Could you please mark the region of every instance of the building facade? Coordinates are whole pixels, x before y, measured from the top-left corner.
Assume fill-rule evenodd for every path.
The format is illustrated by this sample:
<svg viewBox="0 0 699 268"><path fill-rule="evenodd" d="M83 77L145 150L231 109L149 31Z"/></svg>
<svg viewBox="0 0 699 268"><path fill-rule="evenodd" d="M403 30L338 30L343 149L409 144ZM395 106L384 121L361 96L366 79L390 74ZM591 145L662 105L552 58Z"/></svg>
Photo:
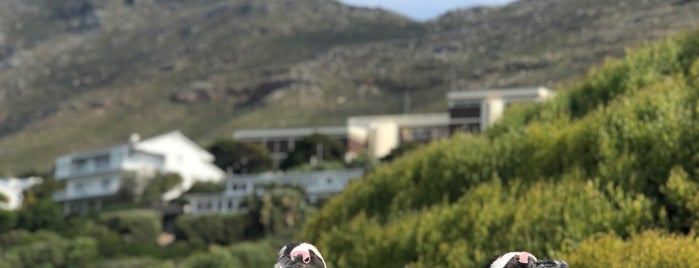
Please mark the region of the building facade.
<svg viewBox="0 0 699 268"><path fill-rule="evenodd" d="M496 89L455 91L449 92L447 96L449 113L449 129L451 134L457 131L462 131L474 133L483 132L489 126L496 122L502 115L507 107L519 103L525 103L542 101L550 98L555 95L550 89L543 87L527 87L523 88L516 88Z"/></svg>
<svg viewBox="0 0 699 268"><path fill-rule="evenodd" d="M245 201L250 196L254 194L259 196L263 194L265 186L272 185L287 185L299 187L303 190L309 203L314 204L320 200L334 195L343 191L350 181L360 178L364 173L363 169L343 169L339 170L312 171L306 172L273 172L245 175L231 175L226 179L225 190L221 193L209 193L187 194L183 197L189 202L184 213L195 214L220 213L231 213L246 212L247 207Z"/></svg>
<svg viewBox="0 0 699 268"><path fill-rule="evenodd" d="M56 159L54 175L55 179L65 181L65 188L54 193L53 200L63 204L65 214L83 213L90 210L100 210L104 204L117 198L126 176L132 176L138 181L151 178L158 173L178 173L182 178L182 183L170 191L164 194L163 199L168 200L176 198L189 188L197 181L221 181L225 176L224 172L212 164L214 157L178 131L174 131L144 140L140 140L136 135L132 135L128 143L95 150L61 156Z"/></svg>

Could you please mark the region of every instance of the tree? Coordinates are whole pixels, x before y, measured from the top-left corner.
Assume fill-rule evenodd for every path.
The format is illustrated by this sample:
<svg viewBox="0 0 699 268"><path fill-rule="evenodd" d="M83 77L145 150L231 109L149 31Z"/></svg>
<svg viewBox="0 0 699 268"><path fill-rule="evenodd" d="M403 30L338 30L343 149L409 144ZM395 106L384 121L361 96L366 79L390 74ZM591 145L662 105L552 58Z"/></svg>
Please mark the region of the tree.
<svg viewBox="0 0 699 268"><path fill-rule="evenodd" d="M286 170L296 166L305 164L311 162L314 158L317 162L330 161L336 161L340 162L344 161L345 147L341 142L327 135L317 133L303 138L297 142L294 149L281 164L281 169Z"/></svg>
<svg viewBox="0 0 699 268"><path fill-rule="evenodd" d="M220 168L226 170L231 168L233 172L238 174L245 173L253 173L271 170L273 167L272 159L268 151L263 147L257 144L241 142L226 138L217 140L206 149L215 156L214 164Z"/></svg>
<svg viewBox="0 0 699 268"><path fill-rule="evenodd" d="M247 201L248 207L248 218L252 221L251 230L261 231L265 233L273 233L294 227L304 220L306 215L310 214L312 207L307 204L304 191L298 187L286 185L271 184L264 186L264 194L260 196L256 195L249 196Z"/></svg>
<svg viewBox="0 0 699 268"><path fill-rule="evenodd" d="M34 203L27 206L18 212L17 227L31 231L35 231L40 229L57 230L61 230L64 224L64 220L61 207L49 200L39 199Z"/></svg>
<svg viewBox="0 0 699 268"><path fill-rule="evenodd" d="M397 147L391 150L388 155L384 156L381 160L383 162L389 162L405 154L406 153L418 148L422 145L421 144L416 142L406 142L401 144Z"/></svg>
<svg viewBox="0 0 699 268"><path fill-rule="evenodd" d="M140 200L142 204L150 204L154 202L162 201L162 195L173 189L178 185L182 183L182 178L179 174L175 173L166 173L164 174L157 174L154 178L150 179L144 189Z"/></svg>
<svg viewBox="0 0 699 268"><path fill-rule="evenodd" d="M5 195L2 193L0 193L0 203L5 203L9 201L9 198Z"/></svg>

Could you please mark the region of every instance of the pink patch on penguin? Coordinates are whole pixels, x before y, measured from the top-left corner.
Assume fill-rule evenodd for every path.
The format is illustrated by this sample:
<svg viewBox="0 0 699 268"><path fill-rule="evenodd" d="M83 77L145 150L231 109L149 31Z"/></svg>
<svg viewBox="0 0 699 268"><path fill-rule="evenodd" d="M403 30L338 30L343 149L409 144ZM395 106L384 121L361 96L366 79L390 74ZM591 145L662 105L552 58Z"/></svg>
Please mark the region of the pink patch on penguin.
<svg viewBox="0 0 699 268"><path fill-rule="evenodd" d="M308 249L302 247L300 248L298 247L291 251L290 256L293 259L300 255L302 257L302 261L307 264L309 263L311 258Z"/></svg>
<svg viewBox="0 0 699 268"><path fill-rule="evenodd" d="M534 257L531 253L525 252L521 252L520 256L519 254L519 260L518 258L519 263L528 264L529 260L529 257L533 258L535 262L537 260L535 256Z"/></svg>

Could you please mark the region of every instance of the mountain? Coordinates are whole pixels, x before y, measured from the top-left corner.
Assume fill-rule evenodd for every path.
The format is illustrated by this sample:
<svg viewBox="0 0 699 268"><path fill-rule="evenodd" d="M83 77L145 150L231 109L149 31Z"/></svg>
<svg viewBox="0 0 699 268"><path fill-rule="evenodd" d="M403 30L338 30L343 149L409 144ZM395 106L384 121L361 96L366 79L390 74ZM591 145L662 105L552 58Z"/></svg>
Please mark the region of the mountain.
<svg viewBox="0 0 699 268"><path fill-rule="evenodd" d="M539 85L556 86L582 74L586 68L599 64L606 58L624 55L625 48L695 27L699 22L697 1L525 0L502 7L458 10L426 23L419 23L387 11L345 6L333 0L65 0L9 0L0 2L0 175L35 169L47 169L56 155L119 142L133 132L148 136L178 128L199 142L206 143L237 128L333 124L342 124L347 115L402 112L403 94L411 94L411 112L441 111L445 109L444 93L451 89Z"/></svg>

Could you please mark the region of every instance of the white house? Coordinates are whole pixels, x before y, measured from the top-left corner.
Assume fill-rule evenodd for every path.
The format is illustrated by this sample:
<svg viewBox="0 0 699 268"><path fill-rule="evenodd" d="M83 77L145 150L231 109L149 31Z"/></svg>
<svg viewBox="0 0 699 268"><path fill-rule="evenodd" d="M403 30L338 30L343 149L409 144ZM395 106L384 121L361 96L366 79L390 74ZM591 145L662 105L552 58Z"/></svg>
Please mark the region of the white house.
<svg viewBox="0 0 699 268"><path fill-rule="evenodd" d="M182 184L163 196L164 201L174 199L190 188L195 181L221 181L226 174L213 164L214 157L177 130L141 141L137 134L132 135L128 143L105 148L61 156L56 159L54 177L58 180L65 180L65 189L58 191L54 193L53 200L64 204L64 212L68 214L81 213L92 209L99 210L104 203L114 199L122 185L124 174L132 174L138 178L149 178L158 173L178 173L182 178Z"/></svg>
<svg viewBox="0 0 699 268"><path fill-rule="evenodd" d="M233 175L227 178L225 185L225 190L221 193L210 193L188 194L183 197L190 203L185 210L185 213L196 214L238 212L245 212L246 209L245 198L253 194L262 195L264 191L263 187L270 184L291 185L300 187L305 191L307 202L314 204L320 199L329 197L343 191L350 181L360 178L364 173L363 169L341 169L339 170L332 170L301 172L269 172L257 174L245 175Z"/></svg>
<svg viewBox="0 0 699 268"><path fill-rule="evenodd" d="M0 179L0 194L8 199L4 202L0 200L0 209L7 210L14 210L19 209L24 199L23 192L33 186L42 182L42 178L36 177L29 177L27 178L4 178Z"/></svg>

